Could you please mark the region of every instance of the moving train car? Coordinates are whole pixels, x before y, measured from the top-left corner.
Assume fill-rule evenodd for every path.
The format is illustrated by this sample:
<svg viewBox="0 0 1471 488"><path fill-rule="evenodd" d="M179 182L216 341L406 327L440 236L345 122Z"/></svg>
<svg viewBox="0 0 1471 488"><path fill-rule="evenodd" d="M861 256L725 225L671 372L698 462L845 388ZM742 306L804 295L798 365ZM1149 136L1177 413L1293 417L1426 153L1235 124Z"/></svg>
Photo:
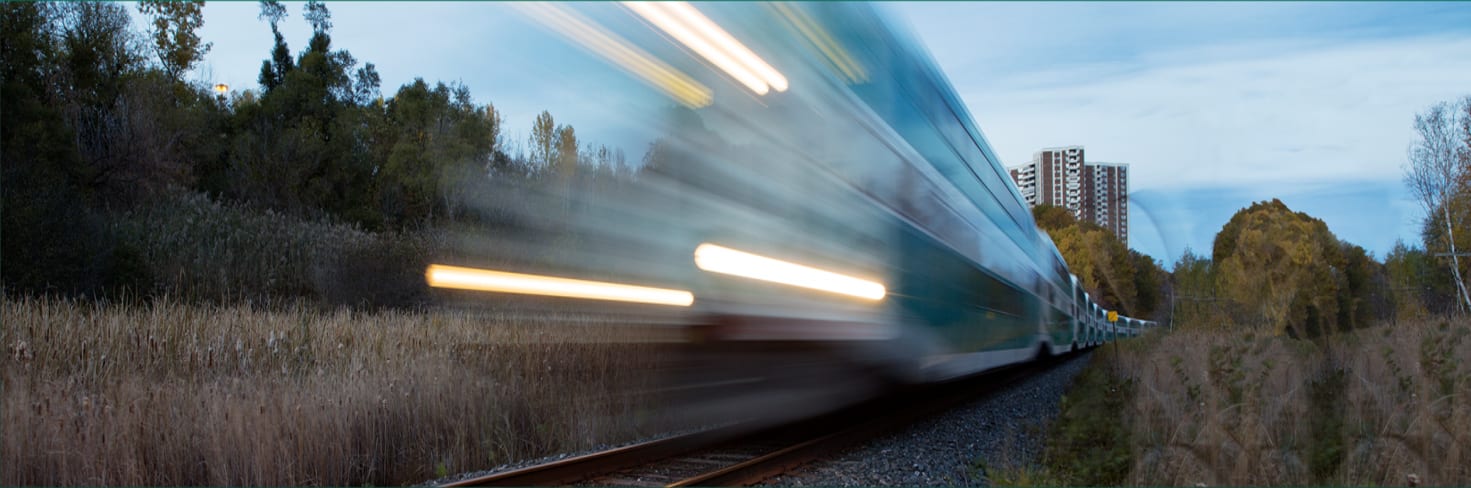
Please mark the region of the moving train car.
<svg viewBox="0 0 1471 488"><path fill-rule="evenodd" d="M602 75L641 87L640 103L606 102L640 109L650 134L634 190L594 200L571 189L559 196L571 201L566 230L582 248L556 263L561 277L580 274L627 282L670 293L667 304L683 308L692 340L722 346L792 344L827 352L902 381L940 381L1135 335L1140 322L1124 317L1111 324L1044 232L1038 229L1024 200L964 104L918 41L869 5L845 3L705 4L628 3L522 6L529 16L595 61L613 69Z"/></svg>
<svg viewBox="0 0 1471 488"><path fill-rule="evenodd" d="M718 115L697 110L692 124L730 139L746 136L779 150L751 159L752 148L720 143L673 151L684 164L666 173L671 183L698 197L682 203L690 219L679 226L691 233L698 265L712 257L698 250L731 250L843 274L883 288L884 294L858 298L831 293L809 293L756 276L736 277L707 273L697 276L696 307L710 338L726 341L801 341L838 349L914 380L934 382L1077 347L1082 290L1045 234L1038 231L1025 204L961 102L916 42L885 22L867 6L806 4L774 7L768 26L798 25L803 20L826 29L828 46L864 75L860 80L830 67L829 53L793 42L794 49L769 49L775 63L811 69L784 69L791 88L787 95L764 97L759 105L737 98ZM759 182L763 188L747 191L719 186L727 181ZM802 129L760 133L758 128L792 126ZM748 39L779 39L780 33L769 32ZM673 139L700 140L704 134L689 133ZM799 97L801 86L822 92ZM779 182L765 179L765 175L781 175Z"/></svg>
<svg viewBox="0 0 1471 488"><path fill-rule="evenodd" d="M761 103L731 107L721 116L699 115L703 125L727 136L762 127L784 127L752 138L786 150L761 160L741 157L749 148L722 155L708 147L684 154L689 163L673 180L702 189L704 199L719 194L721 204L700 208L687 226L701 242L690 247L715 245L849 275L884 286L885 293L876 300L802 292L772 282L703 272L695 304L714 338L729 341L803 341L851 350L854 356L921 381L937 381L1049 354L1058 354L1086 345L1085 325L1094 306L1050 239L1038 229L1017 189L959 98L917 42L864 5L799 4L771 8L770 26L822 27L828 52L800 40L761 51L782 55L771 62L811 70L786 70L790 95L763 98ZM744 195L707 183L709 174L719 174L718 181L765 181L761 176L779 174L791 190ZM846 75L829 50L865 76ZM801 86L821 90L823 96L797 97ZM752 40L784 39L778 32L749 36Z"/></svg>

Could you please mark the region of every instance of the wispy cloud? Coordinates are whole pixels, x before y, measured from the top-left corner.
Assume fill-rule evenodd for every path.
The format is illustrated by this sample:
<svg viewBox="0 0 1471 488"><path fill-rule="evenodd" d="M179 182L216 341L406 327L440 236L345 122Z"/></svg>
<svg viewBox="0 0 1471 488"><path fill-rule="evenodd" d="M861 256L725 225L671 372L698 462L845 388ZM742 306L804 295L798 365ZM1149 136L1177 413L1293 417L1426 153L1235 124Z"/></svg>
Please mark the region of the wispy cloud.
<svg viewBox="0 0 1471 488"><path fill-rule="evenodd" d="M1470 36L1382 40L1371 44L1290 49L1261 45L1261 57L1216 61L1202 55L1198 61L1165 64L1122 75L1080 80L1068 86L1037 88L1025 82L1001 81L986 89L972 88L963 92L997 150L1012 162L1024 161L1037 148L1066 144L1086 144L1091 159L1131 163L1136 201L1132 245L1152 255L1173 261L1185 247L1208 251L1214 235L1234 211L1254 201L1278 196L1296 208L1324 219L1339 236L1383 255L1397 238L1417 242L1417 225L1403 198L1400 180L1414 114L1429 104L1465 93L1465 73L1471 73ZM1352 194L1322 190L1337 186L1355 190Z"/></svg>
<svg viewBox="0 0 1471 488"><path fill-rule="evenodd" d="M1341 179L1397 179L1412 133L1410 125L1415 113L1432 103L1465 93L1466 74L1471 72L1471 36L1444 36L1312 47L1278 43L1259 43L1250 48L1260 54L1252 58L1215 60L1210 52L1188 57L1171 51L1157 57L1181 60L1174 62L1144 62L1144 68L1120 74L1086 67L1012 76L972 84L956 81L963 96L1000 154L1012 164L1025 161L1037 148L1067 144L1085 144L1092 158L1134 164L1135 189L1229 183L1272 184Z"/></svg>
<svg viewBox="0 0 1471 488"><path fill-rule="evenodd" d="M1324 219L1339 236L1383 255L1397 238L1418 241L1415 207L1405 197L1400 179L1414 115L1431 104L1470 93L1471 60L1471 6L1460 4L1189 3L1181 4L1063 4L893 5L924 39L1006 164L1025 163L1038 148L1075 144L1087 145L1089 159L1132 164L1132 245L1163 260L1173 261L1186 246L1208 254L1212 238L1233 212L1255 201L1278 197L1293 207Z"/></svg>

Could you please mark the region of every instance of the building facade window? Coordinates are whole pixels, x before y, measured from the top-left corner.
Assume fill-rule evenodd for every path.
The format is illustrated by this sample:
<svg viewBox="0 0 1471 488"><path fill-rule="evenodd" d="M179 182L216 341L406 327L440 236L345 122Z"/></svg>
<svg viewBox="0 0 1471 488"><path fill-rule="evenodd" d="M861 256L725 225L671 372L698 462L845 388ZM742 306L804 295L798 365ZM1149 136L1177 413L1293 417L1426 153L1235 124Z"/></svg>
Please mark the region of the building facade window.
<svg viewBox="0 0 1471 488"><path fill-rule="evenodd" d="M1128 207L1127 203L1128 183L1127 165L1116 163L1089 163L1083 146L1067 146L1036 151L1029 163L1011 169L1010 173L1028 205L1033 206L1044 203L1065 208L1078 219L1090 221L1107 228L1127 244Z"/></svg>

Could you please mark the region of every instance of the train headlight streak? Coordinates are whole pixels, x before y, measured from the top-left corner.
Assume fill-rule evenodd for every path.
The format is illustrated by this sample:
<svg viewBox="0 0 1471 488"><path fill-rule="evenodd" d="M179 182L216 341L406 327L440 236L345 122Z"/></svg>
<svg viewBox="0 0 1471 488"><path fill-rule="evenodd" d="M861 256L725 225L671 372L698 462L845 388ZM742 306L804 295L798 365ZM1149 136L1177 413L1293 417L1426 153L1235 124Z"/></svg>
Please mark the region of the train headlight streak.
<svg viewBox="0 0 1471 488"><path fill-rule="evenodd" d="M694 253L695 264L702 270L823 291L876 301L885 297L887 291L882 284L845 275L723 247L715 244L705 243L698 246Z"/></svg>
<svg viewBox="0 0 1471 488"><path fill-rule="evenodd" d="M693 302L693 294L687 291L545 276L431 264L426 271L426 280L431 287L589 299L677 306L690 306Z"/></svg>
<svg viewBox="0 0 1471 488"><path fill-rule="evenodd" d="M759 95L765 95L771 89L781 92L789 87L785 77L723 29L686 2L624 2L625 6L701 56Z"/></svg>

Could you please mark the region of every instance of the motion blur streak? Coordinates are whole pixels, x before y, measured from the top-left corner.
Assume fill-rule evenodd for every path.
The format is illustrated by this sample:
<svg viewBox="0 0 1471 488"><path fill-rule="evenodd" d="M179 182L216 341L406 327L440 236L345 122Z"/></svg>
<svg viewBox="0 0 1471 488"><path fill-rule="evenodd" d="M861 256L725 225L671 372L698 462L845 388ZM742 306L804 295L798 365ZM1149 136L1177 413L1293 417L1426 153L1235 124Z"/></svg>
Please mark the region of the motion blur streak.
<svg viewBox="0 0 1471 488"><path fill-rule="evenodd" d="M691 108L700 108L712 104L711 90L684 74L576 13L559 6L537 2L516 4L520 11L537 21L666 93L679 102Z"/></svg>
<svg viewBox="0 0 1471 488"><path fill-rule="evenodd" d="M850 83L861 83L868 80L867 74L863 67L820 25L816 23L804 12L781 2L769 4L769 6L780 14L809 42L820 51L831 65L842 73L843 77Z"/></svg>
<svg viewBox="0 0 1471 488"><path fill-rule="evenodd" d="M693 303L693 294L688 291L656 288L621 284L515 273L431 264L426 270L426 279L431 287L577 298L667 305L687 307Z"/></svg>
<svg viewBox="0 0 1471 488"><path fill-rule="evenodd" d="M697 247L694 254L696 265L702 270L807 288L871 300L881 300L886 294L886 288L881 284L836 273L748 253L708 243L704 243Z"/></svg>
<svg viewBox="0 0 1471 488"><path fill-rule="evenodd" d="M686 2L669 2L661 5L667 10L702 34L717 46L732 56L747 68L753 71L776 91L783 92L788 89L788 82L786 78L727 32Z"/></svg>
<svg viewBox="0 0 1471 488"><path fill-rule="evenodd" d="M759 95L766 95L770 89L768 83L746 66L732 57L733 55L713 44L710 37L716 37L715 31L727 37L731 37L708 19L704 20L713 31L707 31L696 25L689 25L678 18L666 4L649 2L624 2L625 6L697 53ZM784 90L786 82L783 78L780 90ZM730 42L740 45L732 38ZM698 11L692 14L698 16Z"/></svg>

